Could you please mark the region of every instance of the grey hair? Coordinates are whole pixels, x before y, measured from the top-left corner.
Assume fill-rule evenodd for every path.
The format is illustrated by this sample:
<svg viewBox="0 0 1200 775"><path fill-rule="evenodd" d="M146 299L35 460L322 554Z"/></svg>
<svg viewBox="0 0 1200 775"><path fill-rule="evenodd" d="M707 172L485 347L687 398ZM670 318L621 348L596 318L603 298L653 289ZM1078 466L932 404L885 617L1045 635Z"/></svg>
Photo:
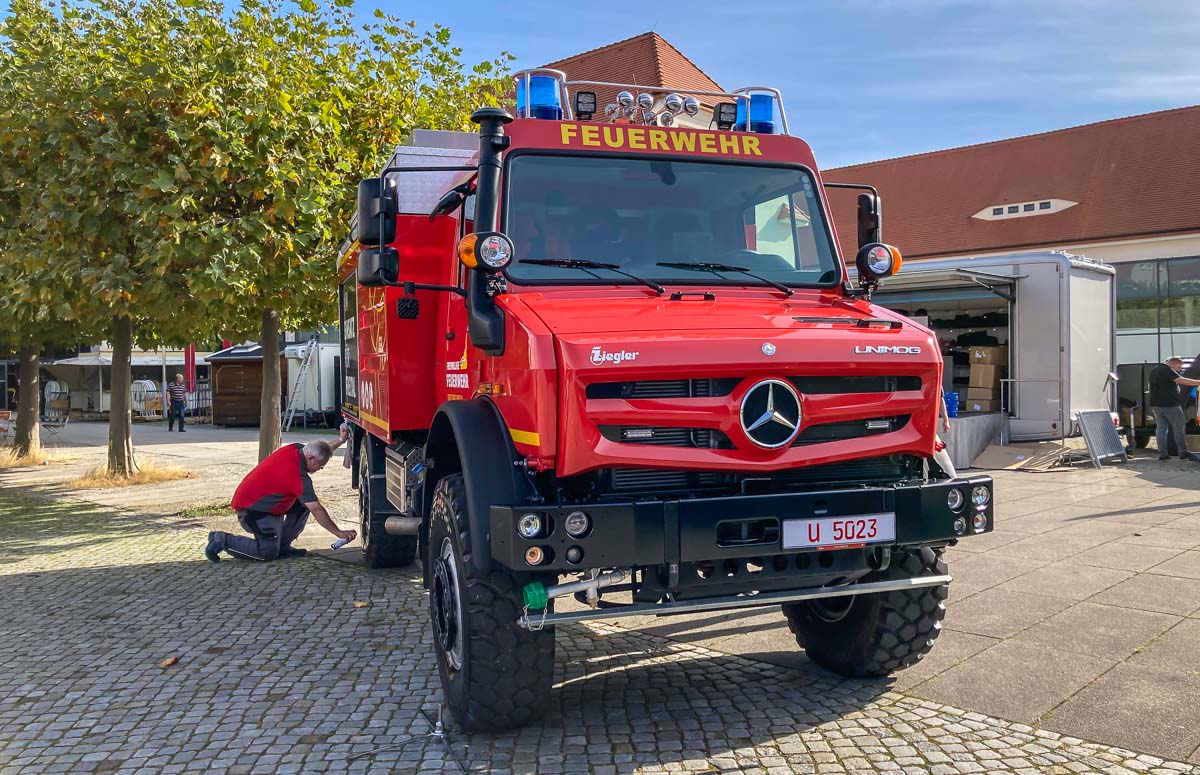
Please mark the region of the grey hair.
<svg viewBox="0 0 1200 775"><path fill-rule="evenodd" d="M333 454L333 450L327 442L318 440L309 442L305 444L302 450L303 454L314 459L323 464L328 462L331 458Z"/></svg>

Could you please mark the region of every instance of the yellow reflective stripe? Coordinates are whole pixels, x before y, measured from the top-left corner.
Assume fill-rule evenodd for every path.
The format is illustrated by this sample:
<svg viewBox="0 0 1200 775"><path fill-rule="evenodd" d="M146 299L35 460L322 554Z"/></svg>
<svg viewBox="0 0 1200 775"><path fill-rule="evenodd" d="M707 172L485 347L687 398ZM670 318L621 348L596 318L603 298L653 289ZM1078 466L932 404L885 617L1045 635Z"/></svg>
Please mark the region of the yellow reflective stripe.
<svg viewBox="0 0 1200 775"><path fill-rule="evenodd" d="M368 420L384 428L388 428L388 424L382 419L371 414L360 408L357 410L360 418Z"/></svg>
<svg viewBox="0 0 1200 775"><path fill-rule="evenodd" d="M540 446L540 438L538 433L518 430L510 428L510 434L513 440L518 443L534 446Z"/></svg>

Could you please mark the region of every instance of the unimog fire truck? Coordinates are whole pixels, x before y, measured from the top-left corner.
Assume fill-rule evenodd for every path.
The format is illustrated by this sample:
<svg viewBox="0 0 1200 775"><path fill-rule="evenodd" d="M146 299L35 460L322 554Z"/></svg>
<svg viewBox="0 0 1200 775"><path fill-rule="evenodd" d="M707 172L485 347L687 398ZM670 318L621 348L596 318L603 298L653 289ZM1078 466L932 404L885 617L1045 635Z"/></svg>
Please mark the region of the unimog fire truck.
<svg viewBox="0 0 1200 775"><path fill-rule="evenodd" d="M474 112L478 133L421 132L359 189L357 217L339 259L344 411L354 428L350 462L359 493L362 549L369 567L405 566L420 557L446 705L464 729L499 730L535 720L550 704L555 657L554 624L779 605L798 643L816 663L845 676L881 676L916 663L939 634L950 577L942 555L946 546L993 529L992 482L983 475L949 480L934 462L942 361L931 331L869 302L875 284L900 268L901 254L881 241L880 199L870 187L859 186L857 278L852 284L832 228L825 188L808 145L790 133L779 92L759 87L724 93L653 90L618 84L570 81L560 71L534 70L516 75L517 119L498 107ZM705 110L712 110L711 130L695 124ZM599 110L596 97L610 93L614 101Z"/></svg>

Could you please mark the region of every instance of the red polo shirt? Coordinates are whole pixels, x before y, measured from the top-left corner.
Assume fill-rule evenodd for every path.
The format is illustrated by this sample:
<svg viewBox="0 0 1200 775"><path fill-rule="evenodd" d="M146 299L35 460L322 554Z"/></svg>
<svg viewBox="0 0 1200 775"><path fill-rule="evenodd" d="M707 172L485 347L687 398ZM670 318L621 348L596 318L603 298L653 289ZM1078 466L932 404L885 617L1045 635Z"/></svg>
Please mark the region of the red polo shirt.
<svg viewBox="0 0 1200 775"><path fill-rule="evenodd" d="M285 514L298 500L306 504L318 502L302 451L303 444L294 443L281 447L258 464L243 480L235 491L231 505L235 511L252 511L276 515Z"/></svg>

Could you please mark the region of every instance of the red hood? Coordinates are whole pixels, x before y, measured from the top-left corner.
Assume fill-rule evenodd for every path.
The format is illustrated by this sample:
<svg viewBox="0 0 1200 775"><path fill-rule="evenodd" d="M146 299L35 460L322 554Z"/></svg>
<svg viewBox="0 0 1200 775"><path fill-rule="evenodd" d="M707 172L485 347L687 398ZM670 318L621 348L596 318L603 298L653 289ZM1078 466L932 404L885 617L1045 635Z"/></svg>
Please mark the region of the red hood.
<svg viewBox="0 0 1200 775"><path fill-rule="evenodd" d="M929 334L910 321L862 301L849 300L834 292L800 291L788 299L773 289L711 288L714 300L703 300L703 289L692 290L679 300L671 300L671 292L659 297L648 290L627 288L603 290L591 286L541 291L527 291L515 294L556 336L721 330L757 330L764 334L789 332L803 329L844 328L854 331L856 322L872 318L901 322L908 330L903 333L876 328L880 333L910 335L919 331L923 338Z"/></svg>

